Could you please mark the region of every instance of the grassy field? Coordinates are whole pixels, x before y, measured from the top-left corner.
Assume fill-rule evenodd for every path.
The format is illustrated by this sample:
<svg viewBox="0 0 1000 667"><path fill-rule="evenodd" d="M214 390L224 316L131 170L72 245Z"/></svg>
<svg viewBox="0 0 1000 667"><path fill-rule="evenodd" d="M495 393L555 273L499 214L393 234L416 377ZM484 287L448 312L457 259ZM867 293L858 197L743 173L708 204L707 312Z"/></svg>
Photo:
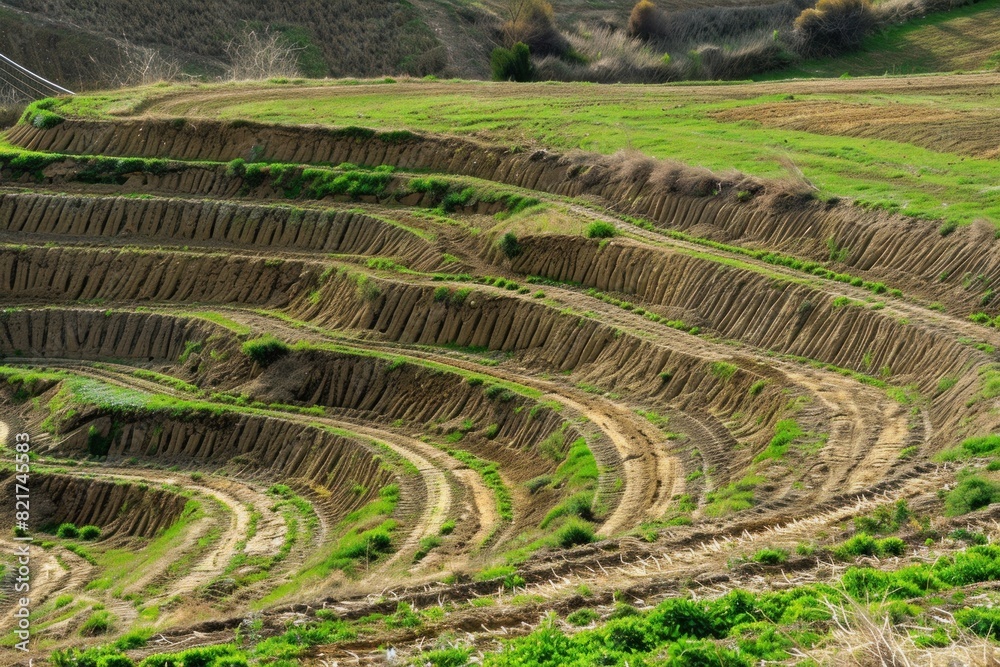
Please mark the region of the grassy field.
<svg viewBox="0 0 1000 667"><path fill-rule="evenodd" d="M60 105L61 113L91 117L125 112L141 104L150 114L186 115L292 124L311 123L409 129L473 136L513 146L540 145L557 149L580 149L608 154L629 149L718 171L735 170L767 178L781 178L798 169L822 197L847 197L864 205L922 218L966 224L981 218L1000 224L1000 191L993 188L1000 177L997 161L972 156L996 146L979 125L956 127L966 154L941 146L941 135L949 135L947 124L923 134L915 133L903 123L885 122L874 136L867 136L870 117L888 114L917 119L947 111L960 115L991 117L1000 93L1000 76L972 75L948 80L933 77L864 79L690 86L613 86L601 88L587 84L507 84L410 81L390 84L349 81L303 86L274 85L253 91L239 86L150 88L69 100ZM852 114L859 105L867 110L851 127L812 125L805 131L755 121L755 109L791 104L813 103ZM743 119L727 121L720 116L738 111Z"/></svg>

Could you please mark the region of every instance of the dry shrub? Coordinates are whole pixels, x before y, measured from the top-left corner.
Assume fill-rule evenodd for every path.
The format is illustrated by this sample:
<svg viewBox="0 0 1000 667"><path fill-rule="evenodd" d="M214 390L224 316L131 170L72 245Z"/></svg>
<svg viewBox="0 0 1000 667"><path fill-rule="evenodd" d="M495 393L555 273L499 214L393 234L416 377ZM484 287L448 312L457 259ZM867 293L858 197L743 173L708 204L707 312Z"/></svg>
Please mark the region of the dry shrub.
<svg viewBox="0 0 1000 667"><path fill-rule="evenodd" d="M0 91L0 129L5 129L16 124L22 115L29 101L10 87Z"/></svg>
<svg viewBox="0 0 1000 667"><path fill-rule="evenodd" d="M692 166L669 160L658 160L633 150L621 150L609 156L601 156L580 152L569 153L562 158L564 164L570 165L570 172L577 171L584 192L595 194L626 189L635 196L640 192L657 193L668 193L694 197L719 196L735 200L739 191L756 195L765 191L765 182L735 171L720 174L701 167Z"/></svg>
<svg viewBox="0 0 1000 667"><path fill-rule="evenodd" d="M908 649L913 648L913 644L907 636L896 631L888 615L878 619L864 606L848 597L846 603L839 605L827 602L835 622L834 637L837 643L845 647L849 655L846 663L855 667L917 667L910 659Z"/></svg>
<svg viewBox="0 0 1000 667"><path fill-rule="evenodd" d="M851 667L952 667L959 665L970 667L1000 667L1000 655L996 645L956 626L948 633L958 637L952 645L939 648L919 648L907 632L892 622L887 612L875 612L845 595L843 604L827 603L834 618L833 643L831 647L836 652L825 661L822 656L812 652L807 656L822 664L847 665ZM933 615L945 621L950 619L950 613L937 607Z"/></svg>
<svg viewBox="0 0 1000 667"><path fill-rule="evenodd" d="M858 47L874 26L874 15L869 0L819 0L815 7L803 10L794 23L794 33L798 50L806 55L815 57L832 56Z"/></svg>
<svg viewBox="0 0 1000 667"><path fill-rule="evenodd" d="M681 78L704 79L722 79L743 78L787 65L792 59L777 38L778 34L788 32L794 20L808 4L809 0L792 0L760 6L708 7L680 11L668 14L647 0L641 0L633 9L629 27L630 33L645 40L652 50L669 54L674 70Z"/></svg>
<svg viewBox="0 0 1000 667"><path fill-rule="evenodd" d="M138 45L129 40L125 35L118 41L119 63L115 71L111 74L113 86L126 86L147 85L163 81L170 81L175 79L181 74L181 65L174 60L165 56L159 50L146 46Z"/></svg>
<svg viewBox="0 0 1000 667"><path fill-rule="evenodd" d="M297 49L284 40L280 34L264 30L259 31L247 29L242 34L230 41L226 48L230 61L230 78L234 80L255 80L276 77L293 77L299 74L297 55Z"/></svg>
<svg viewBox="0 0 1000 667"><path fill-rule="evenodd" d="M675 12L668 15L657 8L658 17L652 24L658 28L652 39L655 47L673 54L686 52L703 45L731 45L763 38L771 38L775 30L787 29L803 9L812 4L807 0L787 0L779 3L757 6L727 7L708 7Z"/></svg>
<svg viewBox="0 0 1000 667"><path fill-rule="evenodd" d="M633 37L637 37L641 39L648 39L656 35L662 34L664 27L665 14L659 10L650 0L639 0L631 12L628 24L628 34Z"/></svg>
<svg viewBox="0 0 1000 667"><path fill-rule="evenodd" d="M540 56L553 55L560 55L566 52L569 44L555 26L554 13L551 4L546 0L506 0L502 9L504 20L501 30L501 36L505 46L510 47L517 43L528 44L532 54Z"/></svg>
<svg viewBox="0 0 1000 667"><path fill-rule="evenodd" d="M700 68L699 74L703 78L719 80L741 78L777 69L788 64L791 59L785 50L771 37L759 38L744 46L730 50L714 46L702 47L696 51Z"/></svg>
<svg viewBox="0 0 1000 667"><path fill-rule="evenodd" d="M624 32L603 28L588 32L581 27L578 34L570 34L568 39L573 51L581 57L582 62L570 62L552 57L544 58L536 64L536 80L587 81L598 83L659 83L683 78L683 72L673 63L665 63L662 58L654 55L647 45L639 39L627 36Z"/></svg>

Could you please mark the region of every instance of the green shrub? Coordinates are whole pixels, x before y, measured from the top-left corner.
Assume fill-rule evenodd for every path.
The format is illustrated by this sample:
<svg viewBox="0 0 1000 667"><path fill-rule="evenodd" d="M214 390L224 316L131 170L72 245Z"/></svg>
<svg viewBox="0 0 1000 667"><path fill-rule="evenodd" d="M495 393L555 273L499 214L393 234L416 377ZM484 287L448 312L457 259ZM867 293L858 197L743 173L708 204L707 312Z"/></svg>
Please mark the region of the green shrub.
<svg viewBox="0 0 1000 667"><path fill-rule="evenodd" d="M585 236L592 239L597 238L610 238L616 236L618 232L614 225L605 221L594 221L585 228Z"/></svg>
<svg viewBox="0 0 1000 667"><path fill-rule="evenodd" d="M906 545L904 541L897 537L889 537L878 541L878 552L880 556L901 556L905 554L906 549Z"/></svg>
<svg viewBox="0 0 1000 667"><path fill-rule="evenodd" d="M951 516L962 515L989 505L1000 499L1000 485L973 475L962 479L956 487L947 494L945 501L946 515Z"/></svg>
<svg viewBox="0 0 1000 667"><path fill-rule="evenodd" d="M942 237L950 235L953 232L958 228L958 223L952 220L944 222L939 228L939 233Z"/></svg>
<svg viewBox="0 0 1000 667"><path fill-rule="evenodd" d="M80 528L79 535L81 539L90 541L98 539L100 537L101 531L99 527L92 525L87 525Z"/></svg>
<svg viewBox="0 0 1000 667"><path fill-rule="evenodd" d="M493 81L507 81L524 82L531 81L534 75L534 66L531 60L529 47L521 42L517 42L509 49L499 47L493 50L490 60Z"/></svg>
<svg viewBox="0 0 1000 667"><path fill-rule="evenodd" d="M73 523L62 523L57 529L56 533L57 537L68 539L75 539L79 537L79 531Z"/></svg>
<svg viewBox="0 0 1000 667"><path fill-rule="evenodd" d="M587 608L583 608L573 612L566 617L567 622L575 626L585 626L599 619L599 614L594 610Z"/></svg>
<svg viewBox="0 0 1000 667"><path fill-rule="evenodd" d="M774 549L766 548L758 551L753 555L752 560L759 563L769 565L776 565L786 562L788 557L788 551L781 549Z"/></svg>
<svg viewBox="0 0 1000 667"><path fill-rule="evenodd" d="M578 519L571 519L564 524L559 530L556 535L558 544L564 548L590 543L596 540L593 528L590 524Z"/></svg>
<svg viewBox="0 0 1000 667"><path fill-rule="evenodd" d="M270 365L290 352L290 347L284 342L279 340L272 335L269 334L262 337L247 341L243 344L241 349L243 353L256 363L263 367Z"/></svg>
<svg viewBox="0 0 1000 667"><path fill-rule="evenodd" d="M431 550L441 545L442 541L440 537L433 535L425 537L420 540L419 547L413 558L413 562L418 562L427 556Z"/></svg>
<svg viewBox="0 0 1000 667"><path fill-rule="evenodd" d="M1000 435L995 434L991 434L986 436L969 438L963 441L960 446L964 450L973 456L983 456L992 454L1000 449Z"/></svg>
<svg viewBox="0 0 1000 667"><path fill-rule="evenodd" d="M652 610L645 619L654 632L658 643L663 643L669 641L676 641L684 637L701 639L718 635L716 620L706 605L681 598L673 598L665 601Z"/></svg>
<svg viewBox="0 0 1000 667"><path fill-rule="evenodd" d="M964 528L959 528L949 533L948 537L952 539L975 545L984 545L988 543L988 538L982 533L976 532L972 532Z"/></svg>
<svg viewBox="0 0 1000 667"><path fill-rule="evenodd" d="M246 161L241 158L236 158L228 163L226 172L228 176L235 177L241 177L245 175L246 171Z"/></svg>
<svg viewBox="0 0 1000 667"><path fill-rule="evenodd" d="M711 374L724 382L728 382L735 374L738 367L730 363L718 361L711 364L709 368Z"/></svg>
<svg viewBox="0 0 1000 667"><path fill-rule="evenodd" d="M396 611L385 619L385 623L386 627L391 629L406 628L414 628L419 627L422 623L420 615L415 612L409 603L403 601L398 603Z"/></svg>
<svg viewBox="0 0 1000 667"><path fill-rule="evenodd" d="M498 245L505 256L512 259L521 253L521 249L516 235L511 232L506 232L501 238Z"/></svg>
<svg viewBox="0 0 1000 667"><path fill-rule="evenodd" d="M147 657L140 663L139 667L214 667L222 663L222 659L232 657L240 657L238 649L229 644L187 649L181 652L166 654L158 654Z"/></svg>
<svg viewBox="0 0 1000 667"><path fill-rule="evenodd" d="M994 639L1000 639L1000 608L973 607L968 609L961 609L955 613L955 619L957 623L977 635Z"/></svg>
<svg viewBox="0 0 1000 667"><path fill-rule="evenodd" d="M862 556L876 556L880 557L893 556L899 556L905 553L906 546L902 539L892 537L877 539L866 533L859 533L846 541L832 551L841 560L850 560Z"/></svg>
<svg viewBox="0 0 1000 667"><path fill-rule="evenodd" d="M870 515L854 518L854 524L858 532L872 534L882 534L895 532L913 516L905 499L902 499L891 505L880 505Z"/></svg>
<svg viewBox="0 0 1000 667"><path fill-rule="evenodd" d="M110 613L104 610L100 610L92 613L82 625L79 631L81 635L88 636L95 636L108 633L112 627L112 619Z"/></svg>
<svg viewBox="0 0 1000 667"><path fill-rule="evenodd" d="M463 667L468 664L471 652L470 648L454 647L453 648L441 649L431 651L420 654L413 664L421 665L430 665L434 667Z"/></svg>
<svg viewBox="0 0 1000 667"><path fill-rule="evenodd" d="M753 663L747 658L733 651L711 641L682 639L677 642L671 644L667 652L667 658L663 665L667 667L752 667Z"/></svg>
<svg viewBox="0 0 1000 667"><path fill-rule="evenodd" d="M31 123L35 128L48 130L55 127L64 122L65 118L50 111L42 109L35 112L31 119Z"/></svg>

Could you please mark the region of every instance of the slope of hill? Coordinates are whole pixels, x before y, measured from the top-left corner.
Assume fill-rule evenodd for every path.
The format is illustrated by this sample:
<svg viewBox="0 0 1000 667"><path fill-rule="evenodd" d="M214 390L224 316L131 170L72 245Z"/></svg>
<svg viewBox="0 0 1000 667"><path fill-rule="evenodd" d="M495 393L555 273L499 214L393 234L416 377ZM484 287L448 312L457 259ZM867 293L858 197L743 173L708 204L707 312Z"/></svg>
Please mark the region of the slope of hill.
<svg viewBox="0 0 1000 667"><path fill-rule="evenodd" d="M147 83L163 78L220 77L227 73L231 56L226 46L250 30L278 33L284 45L292 46L300 75L311 77L428 75L474 79L490 78L489 54L498 43L496 29L506 12L502 2L471 3L458 0L378 0L314 0L308 3L243 3L232 0L164 4L124 0L48 1L10 0L0 4L0 51L51 78L77 90ZM621 0L598 3L565 0L553 3L557 27L570 38L576 58L590 59L582 70L574 59L552 61L540 70L545 78L607 81L661 81L679 78L743 78L757 72L760 79L992 69L1000 62L994 36L1000 23L997 0L926 16L870 37L861 51L827 59L801 62L788 70L766 71L793 60L794 42L784 36L800 7L792 5L778 11L766 0L676 0L656 4L666 12L663 20L682 36L676 42L630 43L622 37L633 2ZM664 47L671 55L672 66L658 67ZM782 41L771 43L772 28L782 31ZM741 19L726 12L753 11L761 10ZM761 23L759 27L742 34L740 25ZM620 31L609 38L604 30ZM702 32L700 22L711 24Z"/></svg>
<svg viewBox="0 0 1000 667"><path fill-rule="evenodd" d="M1000 68L1000 7L998 0L983 0L978 3L946 12L934 13L888 29L867 39L859 51L834 58L804 62L793 68L772 73L760 79L776 79L801 76L808 77L862 76L893 75L961 71L994 70Z"/></svg>
<svg viewBox="0 0 1000 667"><path fill-rule="evenodd" d="M296 49L303 75L324 76L407 74L421 75L443 71L448 64L445 49L414 5L396 0L317 0L310 2L245 3L232 0L157 3L122 0L90 0L83 2L63 0L10 0L0 7L0 52L22 55L27 65L82 89L109 84L130 73L123 71L117 42L125 38L133 45L155 48L163 57L177 61L185 74L219 74L225 70L226 45L244 30L267 28L281 33Z"/></svg>
<svg viewBox="0 0 1000 667"><path fill-rule="evenodd" d="M230 120L245 119L282 123L376 124L478 137L511 145L544 145L564 150L581 149L609 154L625 149L721 171L733 168L763 178L781 178L800 173L825 198L852 198L860 205L953 224L967 224L977 219L1000 221L1000 206L994 180L998 173L994 135L1000 80L997 74L972 74L964 76L806 81L716 85L621 86L598 88L585 84L544 83L491 85L486 83L405 81L338 84L169 87L130 90L104 97L67 100L62 107L71 114L109 117L107 109L128 114L130 107L165 116L192 115Z"/></svg>
<svg viewBox="0 0 1000 667"><path fill-rule="evenodd" d="M31 518L24 529L12 503L0 506L3 582L11 583L15 534L33 537L31 619L40 663L106 667L317 667L334 664L514 667L593 664L745 667L806 657L823 666L867 665L864 632L914 665L968 664L971 651L997 659L995 593L1000 576L1000 442L997 413L1000 396L1000 253L996 147L989 130L1000 74L652 87L414 81L157 86L35 103L0 148L0 440L3 459L16 461L12 433L31 433ZM0 619L11 629L19 601L0 596ZM10 464L0 468L0 486L13 496L19 482ZM811 111L818 104L834 109L834 123ZM903 124L904 108L927 124Z"/></svg>

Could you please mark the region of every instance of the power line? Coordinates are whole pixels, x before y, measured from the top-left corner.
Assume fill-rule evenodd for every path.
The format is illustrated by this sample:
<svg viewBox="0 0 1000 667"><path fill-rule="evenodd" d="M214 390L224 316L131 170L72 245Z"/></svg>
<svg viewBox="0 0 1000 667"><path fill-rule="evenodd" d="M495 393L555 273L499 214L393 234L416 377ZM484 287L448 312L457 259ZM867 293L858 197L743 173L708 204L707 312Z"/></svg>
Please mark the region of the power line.
<svg viewBox="0 0 1000 667"><path fill-rule="evenodd" d="M74 94L73 92L46 79L22 66L4 55L0 53L0 86L11 90L19 96L28 99L37 99L60 94Z"/></svg>
<svg viewBox="0 0 1000 667"><path fill-rule="evenodd" d="M67 89L54 83L27 69L0 53L0 60L8 63L29 76L45 84L54 90L64 94L74 95L73 91Z"/></svg>

